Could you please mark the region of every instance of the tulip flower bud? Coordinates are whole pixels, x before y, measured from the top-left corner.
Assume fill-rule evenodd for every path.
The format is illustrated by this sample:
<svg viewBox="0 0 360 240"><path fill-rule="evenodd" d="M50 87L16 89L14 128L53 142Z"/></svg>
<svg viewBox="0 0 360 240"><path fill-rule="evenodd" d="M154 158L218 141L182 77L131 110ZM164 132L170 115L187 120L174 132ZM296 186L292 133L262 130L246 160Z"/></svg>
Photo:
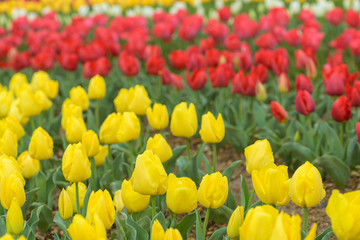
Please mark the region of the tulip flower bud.
<svg viewBox="0 0 360 240"><path fill-rule="evenodd" d="M25 203L25 199L26 199L24 187L22 181L23 180L14 174L12 174L8 177L4 176L1 178L0 197L1 202L2 206L6 209L9 209L13 199L16 199L18 204L21 206Z"/></svg>
<svg viewBox="0 0 360 240"><path fill-rule="evenodd" d="M255 91L256 93L256 99L261 102L263 102L267 99L267 95L265 86L261 82L257 82Z"/></svg>
<svg viewBox="0 0 360 240"><path fill-rule="evenodd" d="M315 79L317 75L317 68L312 58L308 57L306 63L306 75L311 79Z"/></svg>
<svg viewBox="0 0 360 240"><path fill-rule="evenodd" d="M283 212L281 212L278 216L275 223L274 228L271 235L269 239L271 240L288 239L301 239L301 219L299 215L297 215L291 216Z"/></svg>
<svg viewBox="0 0 360 240"><path fill-rule="evenodd" d="M20 167L18 163L13 157L5 155L0 155L0 181L3 176L8 177L14 174L20 179L24 187L25 184L25 181L21 173L21 171Z"/></svg>
<svg viewBox="0 0 360 240"><path fill-rule="evenodd" d="M177 178L174 174L170 173L168 179L168 187L166 197L166 203L168 208L173 212L177 214L180 214L192 212L197 206L197 190L195 182L189 178L185 177Z"/></svg>
<svg viewBox="0 0 360 240"><path fill-rule="evenodd" d="M82 115L82 110L80 106L76 105L68 98L63 102L62 109L62 114L61 125L63 129L67 129L66 128L67 123L70 118L70 117L81 118L82 118L83 114Z"/></svg>
<svg viewBox="0 0 360 240"><path fill-rule="evenodd" d="M263 139L265 140L258 140L253 144L245 148L244 153L246 160L246 170L250 175L255 169L259 170L266 164L269 162L274 162L274 157L272 151L271 146L267 139Z"/></svg>
<svg viewBox="0 0 360 240"><path fill-rule="evenodd" d="M108 229L112 226L115 220L115 210L110 193L106 190L102 191L103 190L98 190L98 191L94 193L94 190L91 194L88 203L87 209L86 218L90 223L94 223L95 219L95 215L96 215L100 218L103 223L105 228Z"/></svg>
<svg viewBox="0 0 360 240"><path fill-rule="evenodd" d="M288 115L285 109L279 103L275 101L271 101L270 106L270 110L271 108L272 113L276 120L280 123L284 123L288 122Z"/></svg>
<svg viewBox="0 0 360 240"><path fill-rule="evenodd" d="M349 99L345 96L341 96L334 102L330 114L333 119L338 122L344 122L348 121L351 117L352 116L352 112L351 105Z"/></svg>
<svg viewBox="0 0 360 240"><path fill-rule="evenodd" d="M289 93L291 89L290 84L290 83L289 79L285 73L283 73L279 76L278 81L278 91L281 93Z"/></svg>
<svg viewBox="0 0 360 240"><path fill-rule="evenodd" d="M76 214L77 213L76 204L76 186L74 182L71 186L68 186L66 190L68 194L70 197L72 204L73 210ZM78 182L79 194L79 200L80 208L84 207L83 206L85 195L87 191L87 188L85 184L81 182Z"/></svg>
<svg viewBox="0 0 360 240"><path fill-rule="evenodd" d="M309 92L311 94L313 92L313 88L311 80L309 78L302 74L301 74L297 76L295 82L296 91L302 90L305 91L305 90Z"/></svg>
<svg viewBox="0 0 360 240"><path fill-rule="evenodd" d="M1 138L0 139L0 155L3 154L14 157L15 158L17 157L18 143L17 139L17 135L10 130L6 129Z"/></svg>
<svg viewBox="0 0 360 240"><path fill-rule="evenodd" d="M52 105L52 102L50 100L42 90L39 90L35 92L35 97L37 102L41 109L41 111L45 111L49 109Z"/></svg>
<svg viewBox="0 0 360 240"><path fill-rule="evenodd" d="M106 91L106 85L105 81L103 77L99 75L96 75L90 79L90 82L88 88L88 95L90 100L98 99L102 99L105 97Z"/></svg>
<svg viewBox="0 0 360 240"><path fill-rule="evenodd" d="M152 128L157 130L161 130L167 127L169 123L169 118L168 111L166 107L166 105L155 103L152 108L149 107L146 112L147 118L149 123Z"/></svg>
<svg viewBox="0 0 360 240"><path fill-rule="evenodd" d="M305 240L315 240L316 236L317 225L315 222L312 227L311 228L311 229L308 234L304 239Z"/></svg>
<svg viewBox="0 0 360 240"><path fill-rule="evenodd" d="M99 152L99 140L97 135L94 131L90 130L89 130L83 134L82 137L82 145L83 145L88 156L88 157L92 157L96 156Z"/></svg>
<svg viewBox="0 0 360 240"><path fill-rule="evenodd" d="M19 204L16 198L14 198L13 200L12 198L11 204L6 216L6 222L7 232L14 235L20 235L23 229L24 225L23 215Z"/></svg>
<svg viewBox="0 0 360 240"><path fill-rule="evenodd" d="M98 154L94 156L95 162L96 167L98 167L104 164L105 161L107 156L108 156L108 148L107 144L106 146L99 145L99 152Z"/></svg>
<svg viewBox="0 0 360 240"><path fill-rule="evenodd" d="M200 204L207 208L211 208L215 209L220 207L226 202L228 195L228 182L227 177L223 176L222 176L220 172L216 172L209 175L208 174L204 176L200 184L198 191L198 200Z"/></svg>
<svg viewBox="0 0 360 240"><path fill-rule="evenodd" d="M300 92L299 90L295 99L295 110L299 113L304 115L308 115L313 112L314 112L316 107L315 103L313 99L308 91L304 91L300 90Z"/></svg>
<svg viewBox="0 0 360 240"><path fill-rule="evenodd" d="M151 106L151 101L146 90L143 86L139 85L136 85L136 86L129 89L130 90L124 89L120 89L119 93L115 99L114 100L114 104L117 111L118 112L124 112L128 111L133 112L138 115L145 115L146 113L147 108Z"/></svg>
<svg viewBox="0 0 360 240"><path fill-rule="evenodd" d="M24 125L25 124L29 121L29 118L26 116L24 114L21 109L20 104L20 99L17 99L13 101L12 100L10 108L8 111L8 116L14 117L16 120L20 122L20 124ZM1 92L0 94L0 105L1 109L0 111L6 107L6 106L1 105L2 104L4 100L2 99L1 98Z"/></svg>
<svg viewBox="0 0 360 240"><path fill-rule="evenodd" d="M88 221L86 221L84 217L79 214L78 214L74 216L74 217L71 224L67 230L72 240L76 240L91 239L95 238L96 234L95 235L95 230Z"/></svg>
<svg viewBox="0 0 360 240"><path fill-rule="evenodd" d="M81 143L77 143L79 144L70 144L66 149L63 155L62 162L62 169L65 179L70 182L81 182L87 180L91 175L91 165L88 158L84 148Z"/></svg>
<svg viewBox="0 0 360 240"><path fill-rule="evenodd" d="M246 240L249 239L261 239L266 240L270 239L273 230L278 216L279 215L278 210L270 205L262 205L264 206L259 206L250 209L247 213L243 223L240 228L239 231L241 238ZM259 226L261 226L261 231L259 231Z"/></svg>
<svg viewBox="0 0 360 240"><path fill-rule="evenodd" d="M165 236L165 232L162 226L158 220L156 219L153 224L152 227L151 232L151 236L150 240L163 240Z"/></svg>
<svg viewBox="0 0 360 240"><path fill-rule="evenodd" d="M173 135L179 137L183 137L188 138L192 137L196 133L198 126L197 116L194 104L192 103L191 102L188 108L186 102L183 102L177 105L176 105L173 111L171 118L170 128Z"/></svg>
<svg viewBox="0 0 360 240"><path fill-rule="evenodd" d="M227 228L227 232L228 236L232 239L234 238L234 239L239 237L239 229L241 226L243 222L244 218L244 207L242 206L238 206L233 212L229 220Z"/></svg>
<svg viewBox="0 0 360 240"><path fill-rule="evenodd" d="M287 170L287 166L282 165L278 166L271 162L270 162L265 165L259 170L255 169L252 173L252 179L253 185L257 195L262 202L266 204L272 204L278 206L284 206L290 201L290 197L288 193L289 191L289 179Z"/></svg>
<svg viewBox="0 0 360 240"><path fill-rule="evenodd" d="M83 111L87 110L89 106L89 100L86 91L80 86L76 86L78 87L73 87L70 91L70 98L73 103L81 107Z"/></svg>
<svg viewBox="0 0 360 240"><path fill-rule="evenodd" d="M134 140L135 140L139 137L141 128L139 119L138 118L135 114L134 112L124 112L121 119L120 126L118 126L118 130L116 136L119 142L119 143L128 142Z"/></svg>
<svg viewBox="0 0 360 240"><path fill-rule="evenodd" d="M155 134L155 135L152 139L152 137L149 138L146 146L146 150L150 150L159 157L160 161L163 163L171 158L173 154L171 148L167 142L163 137L161 134Z"/></svg>
<svg viewBox="0 0 360 240"><path fill-rule="evenodd" d="M170 228L168 228L165 233L165 235L164 240L183 240L183 239L178 229Z"/></svg>
<svg viewBox="0 0 360 240"><path fill-rule="evenodd" d="M21 169L21 172L24 177L28 179L30 179L36 175L39 171L40 167L40 161L31 157L28 151L25 151L18 156L17 161Z"/></svg>
<svg viewBox="0 0 360 240"><path fill-rule="evenodd" d="M53 141L51 137L42 127L38 127L33 133L30 141L28 150L31 156L32 157L39 160L43 160L51 158L53 155Z"/></svg>
<svg viewBox="0 0 360 240"><path fill-rule="evenodd" d="M121 190L119 190L115 192L113 202L115 207L117 211L121 213L122 210L124 206L121 195Z"/></svg>
<svg viewBox="0 0 360 240"><path fill-rule="evenodd" d="M69 143L76 143L81 142L83 134L86 133L86 126L84 121L82 117L76 118L78 117L69 117L68 121L67 121L65 130L66 138Z"/></svg>
<svg viewBox="0 0 360 240"><path fill-rule="evenodd" d="M313 166L310 162L307 161L297 169L292 177L289 182L289 194L293 202L297 205L301 207L312 207L316 205L325 197L326 193L323 187L322 179L320 174L317 168Z"/></svg>
<svg viewBox="0 0 360 240"><path fill-rule="evenodd" d="M6 117L10 111L12 104L12 103L14 100L13 94L5 90L4 91L0 91L0 118Z"/></svg>
<svg viewBox="0 0 360 240"><path fill-rule="evenodd" d="M65 189L62 189L62 190L59 197L58 203L59 213L61 217L65 220L66 220L70 219L73 215L73 208L71 199L68 193Z"/></svg>
<svg viewBox="0 0 360 240"><path fill-rule="evenodd" d="M100 141L103 143L110 144L114 144L119 143L119 141L117 137L117 132L119 131L119 127L121 123L122 119L122 114L120 113L112 113L107 116L107 117L102 124L100 128L100 132L99 137L100 135Z"/></svg>
<svg viewBox="0 0 360 240"><path fill-rule="evenodd" d="M21 139L25 134L25 132L22 126L17 119L11 116L9 116L4 119L1 119L0 122L0 135L1 137L4 133L6 129L8 129L12 132L16 134L17 138L17 140Z"/></svg>
<svg viewBox="0 0 360 240"><path fill-rule="evenodd" d="M137 155L136 162L132 178L133 182L132 183L133 190L137 192L146 195L160 195L165 193L167 188L167 175L165 170L158 156L151 151L147 149L143 154Z"/></svg>
<svg viewBox="0 0 360 240"><path fill-rule="evenodd" d="M150 200L150 196L148 195L143 195L133 190L132 183L126 180L123 180L121 188L121 197L123 201L125 207L129 213L136 212L140 212L144 210L145 210L148 205Z"/></svg>
<svg viewBox="0 0 360 240"><path fill-rule="evenodd" d="M15 95L22 86L22 85L26 85L28 84L26 75L21 73L15 73L11 78L9 84L9 90Z"/></svg>
<svg viewBox="0 0 360 240"><path fill-rule="evenodd" d="M222 141L224 137L225 133L225 128L223 120L221 113L218 114L218 118L216 120L214 116L211 112L207 112L209 113L202 115L202 119L201 128L199 132L202 140L203 141L207 143L218 143Z"/></svg>
<svg viewBox="0 0 360 240"><path fill-rule="evenodd" d="M21 112L24 116L28 117L32 117L38 115L41 111L42 110L41 105L37 100L34 94L29 90L22 90L19 95L19 99L20 103L19 104Z"/></svg>
<svg viewBox="0 0 360 240"><path fill-rule="evenodd" d="M294 142L299 142L300 136L300 132L298 131L296 131L294 137Z"/></svg>

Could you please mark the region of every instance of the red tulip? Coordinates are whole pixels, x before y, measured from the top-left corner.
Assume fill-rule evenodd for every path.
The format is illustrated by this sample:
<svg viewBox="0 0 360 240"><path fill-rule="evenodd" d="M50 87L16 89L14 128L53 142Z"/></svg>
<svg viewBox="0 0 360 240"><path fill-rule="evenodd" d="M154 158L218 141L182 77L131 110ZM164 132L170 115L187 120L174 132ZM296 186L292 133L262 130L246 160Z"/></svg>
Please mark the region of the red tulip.
<svg viewBox="0 0 360 240"><path fill-rule="evenodd" d="M284 39L290 46L298 46L301 42L301 36L298 29L292 29L290 30L285 34Z"/></svg>
<svg viewBox="0 0 360 240"><path fill-rule="evenodd" d="M225 46L228 50L233 51L237 51L241 49L241 44L240 40L236 34L230 34L225 40Z"/></svg>
<svg viewBox="0 0 360 240"><path fill-rule="evenodd" d="M259 48L272 49L278 45L277 41L275 37L272 33L263 33L265 34L261 34L259 38L255 41L255 43Z"/></svg>
<svg viewBox="0 0 360 240"><path fill-rule="evenodd" d="M346 96L341 96L334 102L331 111L331 116L334 120L338 122L342 122L346 121L350 119L352 114L350 101L349 100Z"/></svg>
<svg viewBox="0 0 360 240"><path fill-rule="evenodd" d="M166 42L167 42L171 41L172 35L174 31L174 27L170 24L172 23L164 22L160 22L155 24L152 30L153 35L158 38Z"/></svg>
<svg viewBox="0 0 360 240"><path fill-rule="evenodd" d="M355 57L359 57L360 55L360 38L355 38L350 41L349 45L351 52Z"/></svg>
<svg viewBox="0 0 360 240"><path fill-rule="evenodd" d="M315 50L313 51L317 51L321 43L324 36L324 33L318 31L313 28L308 28L303 30L303 34L301 42L302 48L305 49L309 48Z"/></svg>
<svg viewBox="0 0 360 240"><path fill-rule="evenodd" d="M213 38L215 42L222 43L225 39L229 33L229 29L226 24L221 23L214 19L210 19L205 29L204 28L204 32Z"/></svg>
<svg viewBox="0 0 360 240"><path fill-rule="evenodd" d="M206 73L204 69L198 70L199 69L195 69L191 74L188 72L186 72L186 79L188 83L189 86L194 90L201 90L205 85L207 81L207 77Z"/></svg>
<svg viewBox="0 0 360 240"><path fill-rule="evenodd" d="M358 143L360 143L360 122L357 122L356 125L356 132L358 140Z"/></svg>
<svg viewBox="0 0 360 240"><path fill-rule="evenodd" d="M239 71L232 80L232 92L236 94L242 94L248 96L255 96L256 92L256 87L257 79L255 75L249 74L245 76L244 72L243 71Z"/></svg>
<svg viewBox="0 0 360 240"><path fill-rule="evenodd" d="M19 52L21 53L17 53L9 63L10 66L14 72L20 71L22 69L29 66L30 64L30 57L28 52Z"/></svg>
<svg viewBox="0 0 360 240"><path fill-rule="evenodd" d="M282 7L275 7L271 9L270 9L269 13L268 13L276 24L277 25L279 25L285 27L289 24L290 20L290 18L287 12L286 8Z"/></svg>
<svg viewBox="0 0 360 240"><path fill-rule="evenodd" d="M83 66L83 74L84 78L90 78L96 75L99 75L105 77L108 75L112 67L112 66L109 60L105 57L100 57L100 58L94 61L90 61L86 62L85 63Z"/></svg>
<svg viewBox="0 0 360 240"><path fill-rule="evenodd" d="M295 82L295 86L297 91L301 90L305 90L309 92L311 94L313 92L313 88L311 80L303 74L301 74L297 76Z"/></svg>
<svg viewBox="0 0 360 240"><path fill-rule="evenodd" d="M351 84L347 84L346 94L347 96L350 100L351 106L356 107L360 107L360 82L356 80L352 88L350 85Z"/></svg>
<svg viewBox="0 0 360 240"><path fill-rule="evenodd" d="M281 93L289 93L291 89L290 82L288 77L287 74L283 73L278 77L278 91Z"/></svg>
<svg viewBox="0 0 360 240"><path fill-rule="evenodd" d="M182 90L184 87L184 85L183 80L181 76L176 74L171 74L171 84L174 88L178 90Z"/></svg>
<svg viewBox="0 0 360 240"><path fill-rule="evenodd" d="M273 57L274 53L272 50L263 49L259 49L255 54L255 63L257 64L261 64L267 67L267 68L271 68L272 64Z"/></svg>
<svg viewBox="0 0 360 240"><path fill-rule="evenodd" d="M246 13L242 13L237 16L234 21L234 30L240 39L248 39L253 37L256 36L259 30L259 26L257 22L256 21L251 19Z"/></svg>
<svg viewBox="0 0 360 240"><path fill-rule="evenodd" d="M233 74L232 68L230 64L226 63L219 65L215 68L210 68L209 72L211 83L214 88L228 87L229 83L229 80L232 78Z"/></svg>
<svg viewBox="0 0 360 240"><path fill-rule="evenodd" d="M195 14L186 18L185 18L180 26L178 34L179 34L179 38L184 41L192 42L195 38L198 33L201 29L203 24L203 18L200 16Z"/></svg>
<svg viewBox="0 0 360 240"><path fill-rule="evenodd" d="M231 15L232 15L231 12L230 8L228 6L224 6L226 7L223 7L219 9L218 9L217 13L218 12L219 17L221 21L226 22L230 19Z"/></svg>
<svg viewBox="0 0 360 240"><path fill-rule="evenodd" d="M313 50L311 49L304 50L300 49L299 49L295 51L295 67L300 70L302 70L306 68L306 63L307 63L309 58L311 58L314 62L315 64L315 54Z"/></svg>
<svg viewBox="0 0 360 240"><path fill-rule="evenodd" d="M163 85L167 85L171 84L172 80L171 81L172 76L171 76L172 74L165 66L160 72L161 81Z"/></svg>
<svg viewBox="0 0 360 240"><path fill-rule="evenodd" d="M276 120L280 123L286 123L288 120L288 115L286 111L282 106L282 105L275 101L271 101L270 106L271 111Z"/></svg>
<svg viewBox="0 0 360 240"><path fill-rule="evenodd" d="M146 45L140 52L139 56L141 60L146 61L151 57L162 57L162 51L160 47L156 45Z"/></svg>
<svg viewBox="0 0 360 240"><path fill-rule="evenodd" d="M214 48L215 47L215 43L213 39L211 38L204 38L206 39L201 39L199 42L199 47L201 51L201 53L205 53L206 51Z"/></svg>
<svg viewBox="0 0 360 240"><path fill-rule="evenodd" d="M162 68L163 69L165 66L165 60L162 58L157 56L153 56L148 59L146 63L146 69L148 74L153 75L158 75Z"/></svg>
<svg viewBox="0 0 360 240"><path fill-rule="evenodd" d="M311 10L307 9L302 9L299 15L298 16L299 19L303 22L307 22L309 20L315 19L315 16Z"/></svg>
<svg viewBox="0 0 360 240"><path fill-rule="evenodd" d="M64 52L59 55L57 60L58 60L59 65L64 69L68 71L74 71L77 69L78 61L78 55L73 53L66 53Z"/></svg>
<svg viewBox="0 0 360 240"><path fill-rule="evenodd" d="M357 32L355 29L349 28L351 29L346 29L334 40L330 42L329 46L336 49L336 50L341 52L346 50L352 40L357 37Z"/></svg>
<svg viewBox="0 0 360 240"><path fill-rule="evenodd" d="M203 55L199 53L194 53L196 54L190 54L188 58L187 66L187 70L192 71L196 69L202 69L207 67L207 60Z"/></svg>
<svg viewBox="0 0 360 240"><path fill-rule="evenodd" d="M264 65L260 64L256 66L253 66L251 69L251 74L255 75L261 83L265 83L266 82L268 77L268 73L267 69Z"/></svg>
<svg viewBox="0 0 360 240"><path fill-rule="evenodd" d="M79 49L79 56L81 61L84 62L89 61L93 61L101 57L107 56L106 55L106 48L102 42L97 41L95 42L89 43L88 45L84 46Z"/></svg>
<svg viewBox="0 0 360 240"><path fill-rule="evenodd" d="M355 28L358 26L359 26L360 20L360 18L358 12L355 11L351 9L350 9L346 11L345 21L348 26Z"/></svg>
<svg viewBox="0 0 360 240"><path fill-rule="evenodd" d="M42 70L47 71L45 70L50 70L54 65L54 60L52 54L50 54L46 52L39 52L39 53L32 58L31 58L30 62L31 68L35 71Z"/></svg>
<svg viewBox="0 0 360 240"><path fill-rule="evenodd" d="M357 78L358 74L357 72L352 74L349 74L347 65L343 64L327 70L324 69L323 74L323 76L325 88L326 93L331 96L339 96L345 93L346 87L345 89L346 83L351 83Z"/></svg>
<svg viewBox="0 0 360 240"><path fill-rule="evenodd" d="M169 60L172 67L177 70L182 70L186 68L188 61L188 57L187 53L181 50L175 50L171 52L169 56Z"/></svg>
<svg viewBox="0 0 360 240"><path fill-rule="evenodd" d="M300 91L297 92L297 95L295 101L295 108L297 112L304 115L308 115L314 111L315 111L316 105L315 107L315 103L312 97L309 92L300 90Z"/></svg>
<svg viewBox="0 0 360 240"><path fill-rule="evenodd" d="M125 52L123 52L119 55L118 62L118 66L121 70L124 75L130 77L135 76L139 73L140 65L140 64L137 58L134 56Z"/></svg>
<svg viewBox="0 0 360 240"><path fill-rule="evenodd" d="M335 26L340 24L342 21L344 16L344 12L342 8L337 7L327 12L326 17L325 17L327 21L331 24Z"/></svg>
<svg viewBox="0 0 360 240"><path fill-rule="evenodd" d="M271 63L271 67L273 71L276 76L280 76L283 73L287 73L288 71L289 60L288 57L286 50L282 49L283 48L279 48L274 52L273 57L273 59L270 59Z"/></svg>

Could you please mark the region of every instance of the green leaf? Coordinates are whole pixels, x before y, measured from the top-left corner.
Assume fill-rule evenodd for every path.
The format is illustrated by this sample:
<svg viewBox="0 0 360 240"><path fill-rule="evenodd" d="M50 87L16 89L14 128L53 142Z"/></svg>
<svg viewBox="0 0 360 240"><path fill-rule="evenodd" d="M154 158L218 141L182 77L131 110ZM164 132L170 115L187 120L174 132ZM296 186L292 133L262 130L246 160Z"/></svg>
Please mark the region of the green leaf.
<svg viewBox="0 0 360 240"><path fill-rule="evenodd" d="M196 160L198 168L202 167L201 166L202 158L203 154L206 144L204 141L199 148L197 153L196 156Z"/></svg>
<svg viewBox="0 0 360 240"><path fill-rule="evenodd" d="M82 216L84 216L85 217L87 212L87 208L90 195L91 195L92 189L91 184L89 184L87 188L86 195L85 193L83 207L81 211L83 212L81 212Z"/></svg>
<svg viewBox="0 0 360 240"><path fill-rule="evenodd" d="M219 223L228 222L233 212L234 211L225 205L224 205L219 208L215 209L211 209L210 213L210 217L209 218L213 220L215 223Z"/></svg>
<svg viewBox="0 0 360 240"><path fill-rule="evenodd" d="M266 124L266 119L265 117L266 111L258 102L254 102L252 112L256 122L258 126L265 126Z"/></svg>
<svg viewBox="0 0 360 240"><path fill-rule="evenodd" d="M37 213L39 218L38 227L41 232L47 232L50 228L52 226L52 222L53 218L52 211L47 205L43 205L40 209L42 209L39 211L38 209Z"/></svg>
<svg viewBox="0 0 360 240"><path fill-rule="evenodd" d="M202 156L204 160L204 164L206 169L207 174L211 174L213 171L211 164L210 164L208 159L204 153L203 156Z"/></svg>
<svg viewBox="0 0 360 240"><path fill-rule="evenodd" d="M68 226L67 222L63 219L61 217L58 211L55 215L54 219L53 220L54 223L57 224L58 228L59 226L61 230L67 235L68 235L68 234L67 230Z"/></svg>
<svg viewBox="0 0 360 240"><path fill-rule="evenodd" d="M323 238L329 234L331 235L329 236L331 236L333 232L331 227L330 227L326 229L322 232L322 233L315 238L315 240L324 240L329 238Z"/></svg>
<svg viewBox="0 0 360 240"><path fill-rule="evenodd" d="M6 217L7 216L4 215L0 216L0 237L6 234L7 230L6 225Z"/></svg>
<svg viewBox="0 0 360 240"><path fill-rule="evenodd" d="M323 156L317 159L316 159L314 163L324 169L330 176L333 179L337 186L342 188L346 186L347 183L350 176L350 169L342 160L335 156L331 155L323 155Z"/></svg>
<svg viewBox="0 0 360 240"><path fill-rule="evenodd" d="M193 226L196 220L196 213L194 212L186 216L178 223L177 228L180 232L183 238L183 239L187 239L189 234L190 233Z"/></svg>
<svg viewBox="0 0 360 240"><path fill-rule="evenodd" d="M242 206L246 209L247 204L248 206L249 198L250 198L248 186L245 179L244 179L242 175L241 176L241 206Z"/></svg>
<svg viewBox="0 0 360 240"><path fill-rule="evenodd" d="M135 240L137 239L148 240L149 236L146 230L145 230L137 223L133 220L131 216L126 219L126 225L131 228L135 229L136 234L135 234L134 238Z"/></svg>
<svg viewBox="0 0 360 240"><path fill-rule="evenodd" d="M184 152L186 148L186 146L184 145L176 147L173 150L173 156L167 161L163 163L164 167L168 174L174 171L176 161Z"/></svg>
<svg viewBox="0 0 360 240"><path fill-rule="evenodd" d="M311 149L305 146L295 142L285 142L279 150L278 153L279 156L286 161L288 165L291 165L296 168L299 164L300 165L306 161L313 162L313 160L317 157L315 152Z"/></svg>
<svg viewBox="0 0 360 240"><path fill-rule="evenodd" d="M227 206L231 209L234 210L237 206L236 200L235 197L231 191L229 189L228 196L226 206Z"/></svg>
<svg viewBox="0 0 360 240"><path fill-rule="evenodd" d="M329 149L331 153L341 159L344 157L344 150L343 146L340 141L338 134L329 124L326 124L327 128L327 129L326 133L329 146Z"/></svg>
<svg viewBox="0 0 360 240"><path fill-rule="evenodd" d="M227 233L227 227L222 227L224 228L217 229L211 236L209 240L222 240L223 238Z"/></svg>
<svg viewBox="0 0 360 240"><path fill-rule="evenodd" d="M24 220L25 220L27 216L27 212L29 208L35 194L39 189L40 188L35 188L33 189L32 189L26 193L26 200L23 206L22 207L22 212Z"/></svg>
<svg viewBox="0 0 360 240"><path fill-rule="evenodd" d="M353 136L355 137L351 138L347 149L346 160L347 165L351 167L356 167L354 166L360 165L360 156L359 145L357 141L357 136Z"/></svg>
<svg viewBox="0 0 360 240"><path fill-rule="evenodd" d="M202 223L200 215L197 209L195 209L196 219L196 240L204 240L202 225Z"/></svg>
<svg viewBox="0 0 360 240"><path fill-rule="evenodd" d="M162 225L163 229L166 229L167 228L166 219L163 213L163 211L162 213L161 211L157 213L154 217L151 223L151 225L150 229L152 229L152 225L154 224L155 220L158 220L161 225Z"/></svg>
<svg viewBox="0 0 360 240"><path fill-rule="evenodd" d="M234 162L228 167L223 171L222 176L226 176L228 180L229 185L230 184L231 178L237 166L240 164L241 160L238 160Z"/></svg>

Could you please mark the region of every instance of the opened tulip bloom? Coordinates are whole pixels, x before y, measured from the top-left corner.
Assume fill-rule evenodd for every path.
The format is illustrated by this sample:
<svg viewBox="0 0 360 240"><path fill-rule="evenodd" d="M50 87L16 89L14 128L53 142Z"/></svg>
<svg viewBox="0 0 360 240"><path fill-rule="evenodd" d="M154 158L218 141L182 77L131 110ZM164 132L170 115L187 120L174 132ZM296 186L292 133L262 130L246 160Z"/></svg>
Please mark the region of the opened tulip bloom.
<svg viewBox="0 0 360 240"><path fill-rule="evenodd" d="M149 107L146 112L146 115L149 123L152 128L157 130L161 130L167 127L169 123L169 116L168 111L166 107L166 105L158 104L160 103L155 103L152 108Z"/></svg>
<svg viewBox="0 0 360 240"><path fill-rule="evenodd" d="M155 136L149 138L146 146L146 150L150 150L159 157L160 161L163 163L171 158L173 154L171 148L165 139L161 134L155 134Z"/></svg>
<svg viewBox="0 0 360 240"><path fill-rule="evenodd" d="M68 193L65 189L62 189L62 190L59 197L58 203L59 213L61 217L65 220L66 220L70 219L73 215L73 213L74 213L71 199Z"/></svg>
<svg viewBox="0 0 360 240"><path fill-rule="evenodd" d="M50 158L54 155L53 152L53 141L51 137L42 127L38 127L33 133L29 144L29 148L28 149L31 156L32 157L39 160L45 160Z"/></svg>
<svg viewBox="0 0 360 240"><path fill-rule="evenodd" d="M225 128L222 116L223 115L219 114L217 120L211 112L207 112L209 113L203 115L202 118L201 128L199 132L202 140L207 143L218 143L222 141L224 137L225 133Z"/></svg>
<svg viewBox="0 0 360 240"><path fill-rule="evenodd" d="M192 137L196 133L198 126L197 116L195 107L193 103L190 103L189 107L188 107L186 102L182 102L175 107L172 114L171 119L170 128L173 135L179 137L183 137L188 138Z"/></svg>
<svg viewBox="0 0 360 240"><path fill-rule="evenodd" d="M17 161L21 169L21 172L24 177L28 179L29 179L35 176L38 172L40 168L40 164L39 160L35 159L31 157L28 151L25 151L18 156Z"/></svg>
<svg viewBox="0 0 360 240"><path fill-rule="evenodd" d="M136 212L140 212L144 210L145 210L149 203L150 199L150 195L144 195L139 193L133 190L132 183L126 180L123 180L121 190L121 196L125 207L128 211L129 213Z"/></svg>
<svg viewBox="0 0 360 240"><path fill-rule="evenodd" d="M89 198L87 209L86 218L90 223L94 223L95 221L95 217L96 215L100 218L103 223L105 228L108 229L112 226L115 220L115 208L111 197L109 192L107 190L101 191L103 190L99 190L96 192L92 192Z"/></svg>
<svg viewBox="0 0 360 240"><path fill-rule="evenodd" d="M162 226L158 220L156 219L153 224L151 230L151 235L150 239L153 240L163 240L165 236L165 232Z"/></svg>
<svg viewBox="0 0 360 240"><path fill-rule="evenodd" d="M10 233L14 235L20 235L24 227L24 223L23 216L19 203L18 203L16 198L13 198L11 204L6 216L6 226L8 233Z"/></svg>
<svg viewBox="0 0 360 240"><path fill-rule="evenodd" d="M245 148L244 152L246 160L246 170L250 175L255 169L259 170L266 164L270 162L274 163L274 157L272 151L271 146L267 139L263 139L265 140L258 140L253 144Z"/></svg>
<svg viewBox="0 0 360 240"><path fill-rule="evenodd" d="M62 169L65 179L70 182L81 182L87 180L91 175L91 168L90 163L85 150L82 144L78 143L79 144L72 144L67 147L64 153L62 160Z"/></svg>
<svg viewBox="0 0 360 240"><path fill-rule="evenodd" d="M229 220L227 228L227 233L230 238L238 238L239 236L239 229L241 226L243 222L244 218L244 207L242 206L237 206L237 207L233 212Z"/></svg>

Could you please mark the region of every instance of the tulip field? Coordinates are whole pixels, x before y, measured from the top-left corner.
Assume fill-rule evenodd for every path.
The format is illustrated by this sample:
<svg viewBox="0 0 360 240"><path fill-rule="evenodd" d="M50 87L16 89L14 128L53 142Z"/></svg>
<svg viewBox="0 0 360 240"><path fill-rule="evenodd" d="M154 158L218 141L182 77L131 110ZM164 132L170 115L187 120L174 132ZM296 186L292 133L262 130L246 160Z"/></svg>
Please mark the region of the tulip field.
<svg viewBox="0 0 360 240"><path fill-rule="evenodd" d="M91 240L176 240L185 239L208 240L326 240L330 239L360 240L360 0L329 1L229 0L54 0L24 1L0 0L0 240L22 239Z"/></svg>

